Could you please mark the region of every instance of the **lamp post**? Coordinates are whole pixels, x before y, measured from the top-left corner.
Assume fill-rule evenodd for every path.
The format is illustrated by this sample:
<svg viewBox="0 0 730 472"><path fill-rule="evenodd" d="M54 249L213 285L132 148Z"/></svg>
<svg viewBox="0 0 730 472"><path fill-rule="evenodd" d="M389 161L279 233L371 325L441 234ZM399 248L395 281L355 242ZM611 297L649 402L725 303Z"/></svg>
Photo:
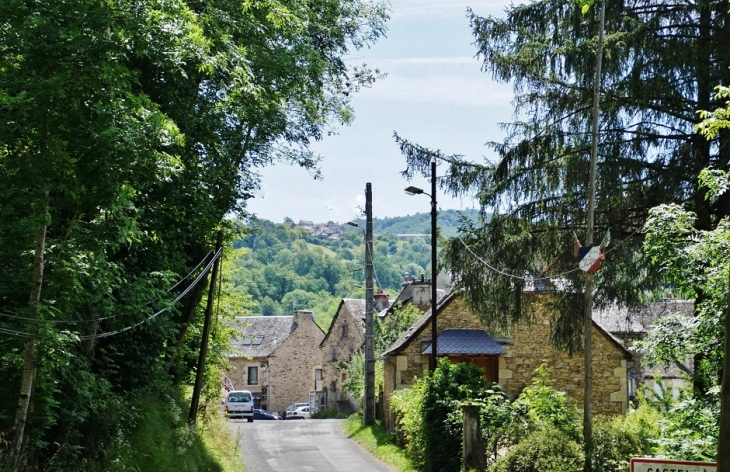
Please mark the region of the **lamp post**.
<svg viewBox="0 0 730 472"><path fill-rule="evenodd" d="M437 312L437 291L436 287L437 271L437 212L436 189L436 161L431 161L431 194L426 193L422 189L412 186L407 187L405 190L409 195L426 194L431 198L431 298L431 334L432 338L431 345L430 370L432 373L436 368L436 362L438 349L437 340L437 322L436 318Z"/></svg>

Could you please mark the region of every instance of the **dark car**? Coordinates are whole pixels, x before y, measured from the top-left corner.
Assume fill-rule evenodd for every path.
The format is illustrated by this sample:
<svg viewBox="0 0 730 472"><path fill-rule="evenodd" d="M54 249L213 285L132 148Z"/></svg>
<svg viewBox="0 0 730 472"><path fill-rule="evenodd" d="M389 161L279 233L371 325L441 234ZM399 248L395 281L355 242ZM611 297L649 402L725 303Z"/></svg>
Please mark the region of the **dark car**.
<svg viewBox="0 0 730 472"><path fill-rule="evenodd" d="M254 420L280 420L281 418L276 414L271 413L261 409L254 409L254 411L253 416Z"/></svg>

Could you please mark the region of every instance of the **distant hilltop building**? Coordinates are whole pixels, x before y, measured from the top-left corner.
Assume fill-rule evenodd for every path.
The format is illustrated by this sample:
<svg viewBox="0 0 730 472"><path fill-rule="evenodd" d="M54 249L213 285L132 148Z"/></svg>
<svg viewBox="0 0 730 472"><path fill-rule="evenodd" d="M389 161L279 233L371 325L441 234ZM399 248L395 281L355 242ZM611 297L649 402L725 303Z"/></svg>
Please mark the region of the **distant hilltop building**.
<svg viewBox="0 0 730 472"><path fill-rule="evenodd" d="M341 240L344 236L343 232L337 223L330 222L323 224L316 224L308 220L300 220L299 223L290 223L290 227L294 228L298 227L307 229L311 236L326 240Z"/></svg>
<svg viewBox="0 0 730 472"><path fill-rule="evenodd" d="M396 235L397 239L402 240L414 240L416 239L430 237L430 234L412 233L408 233L404 234L398 234Z"/></svg>

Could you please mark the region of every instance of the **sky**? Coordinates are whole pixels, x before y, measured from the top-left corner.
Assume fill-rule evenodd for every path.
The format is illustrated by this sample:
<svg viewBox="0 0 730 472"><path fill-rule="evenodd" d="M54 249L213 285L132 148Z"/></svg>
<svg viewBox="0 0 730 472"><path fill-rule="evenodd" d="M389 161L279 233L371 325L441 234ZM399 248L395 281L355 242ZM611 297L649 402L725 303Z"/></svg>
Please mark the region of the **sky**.
<svg viewBox="0 0 730 472"><path fill-rule="evenodd" d="M278 164L262 170L262 188L246 206L259 217L279 223L287 216L295 221L310 220L319 223L333 221L342 224L360 217L365 204L365 184L371 182L374 218L405 216L431 211L428 196L409 196L403 190L411 184L430 192L430 179L418 176L409 182L400 174L407 166L393 138L393 132L414 143L449 154L460 154L473 161L482 162L495 156L484 144L490 141L502 141L504 134L499 125L511 120L513 93L509 85L493 81L489 74L481 71L481 62L475 58L476 49L466 15L467 5L478 15L504 17L507 0L391 0L391 15L386 38L382 38L370 48L355 52L347 59L355 65L367 64L388 75L368 89L363 89L353 97L354 123L312 145L312 150L323 157L320 167L323 180L314 180L309 172L298 167ZM437 191L436 199L441 210L477 208L472 198L453 199Z"/></svg>

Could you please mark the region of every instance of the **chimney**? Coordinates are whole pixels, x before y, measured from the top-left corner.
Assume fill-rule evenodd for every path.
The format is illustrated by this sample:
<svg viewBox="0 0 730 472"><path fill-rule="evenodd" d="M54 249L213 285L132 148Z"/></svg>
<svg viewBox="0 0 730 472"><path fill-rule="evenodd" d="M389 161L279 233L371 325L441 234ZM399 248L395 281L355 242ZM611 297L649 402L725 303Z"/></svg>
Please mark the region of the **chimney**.
<svg viewBox="0 0 730 472"><path fill-rule="evenodd" d="M431 285L430 280L426 282L425 280L413 282L411 285L412 304L417 307L420 311L424 312L431 308Z"/></svg>
<svg viewBox="0 0 730 472"><path fill-rule="evenodd" d="M374 295L374 299L375 311L379 312L388 308L389 308L390 304L389 300L388 295L384 293L382 289L378 289L378 293Z"/></svg>
<svg viewBox="0 0 730 472"><path fill-rule="evenodd" d="M295 310L293 313L293 325L297 325L305 321L309 321L313 322L315 317L314 311L308 310Z"/></svg>

